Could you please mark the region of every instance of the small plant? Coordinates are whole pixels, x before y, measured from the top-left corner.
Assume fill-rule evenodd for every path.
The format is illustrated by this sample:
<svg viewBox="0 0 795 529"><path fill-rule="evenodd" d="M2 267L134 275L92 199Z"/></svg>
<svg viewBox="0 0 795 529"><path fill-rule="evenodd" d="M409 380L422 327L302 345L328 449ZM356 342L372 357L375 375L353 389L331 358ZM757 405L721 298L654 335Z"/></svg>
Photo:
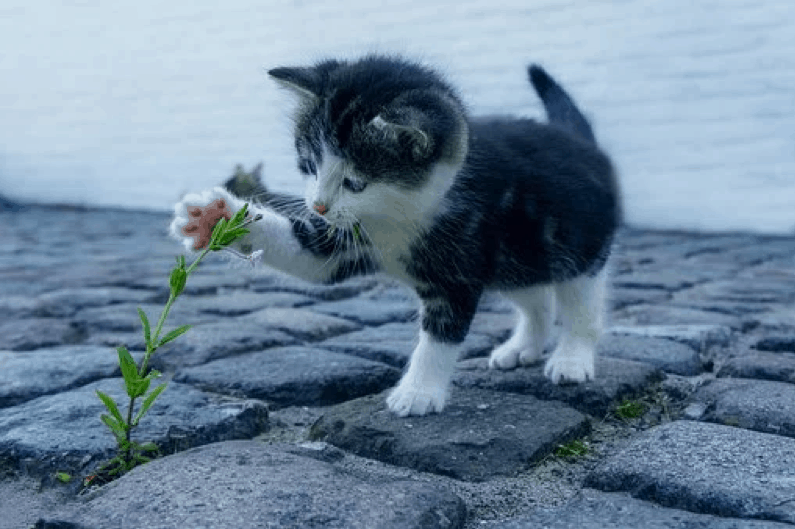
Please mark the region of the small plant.
<svg viewBox="0 0 795 529"><path fill-rule="evenodd" d="M122 475L138 465L149 461L158 450L154 442L140 443L131 440L131 433L165 389L167 384L163 383L149 391L151 382L162 375L157 371L149 368L150 359L157 349L179 337L190 329L191 325L184 325L176 328L161 337L164 324L170 310L178 296L183 292L187 279L207 253L224 249L236 240L250 232L244 227L262 218L246 219L248 203L231 219L221 218L213 229L209 242L201 253L187 269L184 256L177 257L177 265L170 273L170 295L152 334L150 323L144 311L138 308L138 313L142 323L146 347L146 351L138 365L124 345L117 348L120 367L129 401L127 409L124 415L112 397L98 390L97 395L110 413L101 415L101 420L110 430L117 441L118 449L117 455L100 468L100 472L83 481L86 486L94 482L96 478L107 476L112 478ZM143 398L142 402L136 411L136 400Z"/></svg>
<svg viewBox="0 0 795 529"><path fill-rule="evenodd" d="M560 445L555 449L555 456L562 458L573 458L585 456L589 451L588 446L581 440L573 440L568 443Z"/></svg>
<svg viewBox="0 0 795 529"><path fill-rule="evenodd" d="M641 417L646 411L646 405L639 400L634 400L624 399L621 403L616 406L615 415L623 420L629 420Z"/></svg>

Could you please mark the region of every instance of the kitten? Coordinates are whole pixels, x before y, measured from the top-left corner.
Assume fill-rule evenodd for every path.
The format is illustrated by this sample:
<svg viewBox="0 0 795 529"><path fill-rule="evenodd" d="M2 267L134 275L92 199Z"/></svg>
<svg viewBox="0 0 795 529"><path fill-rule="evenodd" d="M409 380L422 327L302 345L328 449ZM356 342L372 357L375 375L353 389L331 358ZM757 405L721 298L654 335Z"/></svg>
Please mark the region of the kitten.
<svg viewBox="0 0 795 529"><path fill-rule="evenodd" d="M459 352L484 290L497 290L516 305L518 321L510 339L492 352L488 365L503 370L539 361L557 313L564 331L544 369L553 382L582 382L594 378L594 351L603 327L606 283L605 265L620 218L619 191L610 161L596 146L591 127L564 90L538 65L528 68L529 79L545 105L550 124L509 117L470 118L456 92L433 70L401 58L372 55L353 62L328 60L311 67L272 69L269 74L298 97L295 131L298 169L304 175L306 190L301 208L294 197L286 207L283 198L251 209L263 216L239 246L262 250L265 264L309 281L338 282L355 275L382 272L414 288L422 303L420 337L404 375L387 399L387 406L400 417L442 411ZM190 209L223 198L233 214L243 202L218 188L186 198L176 206L170 232L191 250L193 241L183 232Z"/></svg>
<svg viewBox="0 0 795 529"><path fill-rule="evenodd" d="M246 172L242 164L236 164L233 175L224 183L224 188L234 195L241 198L255 198L260 202L265 202L269 196L269 192L262 181L262 175L263 163L258 163L250 172Z"/></svg>

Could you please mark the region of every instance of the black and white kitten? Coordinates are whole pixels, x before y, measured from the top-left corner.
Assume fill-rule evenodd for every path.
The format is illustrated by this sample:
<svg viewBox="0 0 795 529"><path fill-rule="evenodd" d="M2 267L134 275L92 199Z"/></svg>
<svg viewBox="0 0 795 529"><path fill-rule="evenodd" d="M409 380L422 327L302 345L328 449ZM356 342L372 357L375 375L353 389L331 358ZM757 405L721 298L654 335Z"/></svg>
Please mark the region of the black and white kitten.
<svg viewBox="0 0 795 529"><path fill-rule="evenodd" d="M238 250L262 250L264 263L292 275L316 282L338 282L355 275L382 272L414 288L422 303L419 340L403 378L387 399L388 407L401 417L442 411L459 352L484 290L497 290L516 305L519 319L511 338L492 352L489 365L502 370L539 361L557 314L564 331L544 371L553 382L581 382L594 377L594 351L603 328L606 284L605 264L620 217L619 193L611 162L597 147L590 125L563 89L538 66L529 67L529 78L544 103L550 124L509 117L470 118L454 90L434 71L401 58L371 55L354 62L327 60L313 67L272 69L269 74L299 97L295 133L298 167L307 182L303 204L282 199L251 208L264 217L238 245ZM188 221L187 209L223 198L233 214L244 203L219 187L199 195L189 195L177 205L170 232L191 250L193 241L182 232Z"/></svg>

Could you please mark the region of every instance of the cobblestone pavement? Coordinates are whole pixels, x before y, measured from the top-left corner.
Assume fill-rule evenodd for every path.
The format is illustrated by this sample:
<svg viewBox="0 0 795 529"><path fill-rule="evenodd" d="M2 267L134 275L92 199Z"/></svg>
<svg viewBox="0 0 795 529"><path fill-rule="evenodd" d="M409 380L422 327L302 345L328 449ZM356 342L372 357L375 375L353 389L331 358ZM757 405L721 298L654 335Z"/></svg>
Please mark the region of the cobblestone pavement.
<svg viewBox="0 0 795 529"><path fill-rule="evenodd" d="M164 236L169 217L156 213L32 207L0 216L0 527L102 528L269 527L391 528L650 527L787 527L795 520L795 239L741 235L712 235L624 230L612 261L611 329L601 342L595 383L556 386L543 379L540 366L501 372L487 370L488 351L507 337L513 320L508 306L497 297L485 298L465 345L450 404L442 414L401 419L385 411L384 394L398 379L416 337L416 304L410 291L383 279L363 278L332 286L319 286L231 264L218 256L207 257L175 305L166 328L193 323L194 329L156 353L155 364L171 382L135 435L156 442L165 455L106 486L77 495L80 482L113 453L114 441L98 418L102 408L94 390L123 395L114 347L124 343L137 355L143 347L136 306L156 319L167 296L167 277L180 248ZM66 485L54 478L57 471L75 476Z"/></svg>

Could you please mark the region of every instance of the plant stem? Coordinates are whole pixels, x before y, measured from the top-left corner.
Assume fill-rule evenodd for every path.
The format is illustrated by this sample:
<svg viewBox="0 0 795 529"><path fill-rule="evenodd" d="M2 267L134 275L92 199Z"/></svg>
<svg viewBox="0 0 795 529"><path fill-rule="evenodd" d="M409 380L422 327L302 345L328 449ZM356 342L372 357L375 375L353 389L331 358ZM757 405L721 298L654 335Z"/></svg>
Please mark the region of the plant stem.
<svg viewBox="0 0 795 529"><path fill-rule="evenodd" d="M139 374L143 377L146 373L151 355L155 352L163 326L173 304L176 300L178 296L171 292L168 300L159 318L155 328L154 334L151 339L151 343L147 344L147 348ZM201 260L210 252L209 245L204 250L185 271L188 278L198 265Z"/></svg>
<svg viewBox="0 0 795 529"><path fill-rule="evenodd" d="M131 440L132 420L132 416L134 408L134 404L136 399L135 397L131 397L128 409L127 416L126 424L124 425L125 431L125 439L127 443L125 453L125 460L129 461L132 455L131 452Z"/></svg>
<svg viewBox="0 0 795 529"><path fill-rule="evenodd" d="M138 371L140 377L144 377L147 375L148 365L151 357L158 347L158 344L163 326L173 304L179 295L174 293L172 289L168 300L158 320L154 333L147 345L146 351L139 370ZM134 406L137 397L131 397L128 408L126 424L124 426L125 433L126 447L124 454L124 460L129 462L132 458L132 453L131 432L133 427L132 423ZM215 238L212 238L205 249L201 253L186 270L186 280L196 268L202 259L211 251L210 248L217 242ZM242 228L252 223L261 219L263 215L257 215L256 217L248 219L236 228Z"/></svg>

